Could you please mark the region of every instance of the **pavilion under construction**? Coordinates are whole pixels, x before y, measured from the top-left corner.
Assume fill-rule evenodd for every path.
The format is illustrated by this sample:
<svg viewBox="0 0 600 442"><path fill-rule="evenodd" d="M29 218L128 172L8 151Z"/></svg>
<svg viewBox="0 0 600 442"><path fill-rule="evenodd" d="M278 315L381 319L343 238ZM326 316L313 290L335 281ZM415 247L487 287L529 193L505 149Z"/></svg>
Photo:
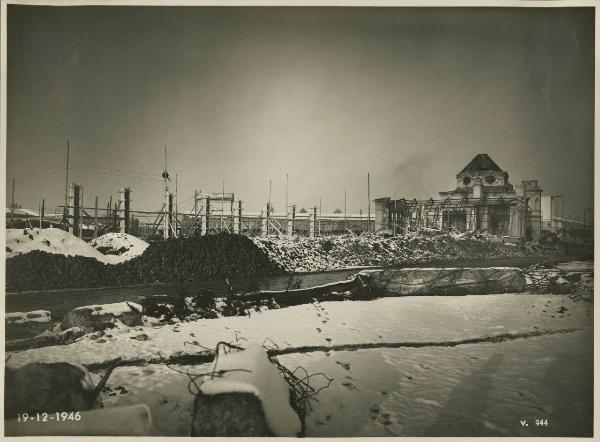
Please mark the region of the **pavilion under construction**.
<svg viewBox="0 0 600 442"><path fill-rule="evenodd" d="M375 231L389 231L396 233L411 231L424 227L440 228L445 230L454 229L460 232L484 231L501 236L530 241L539 241L541 234L541 191L536 180L523 181L516 188L508 182L509 174L503 170L486 154L482 153L475 156L472 161L456 175L457 185L455 190L440 192L440 199L417 200L382 198L375 199Z"/></svg>

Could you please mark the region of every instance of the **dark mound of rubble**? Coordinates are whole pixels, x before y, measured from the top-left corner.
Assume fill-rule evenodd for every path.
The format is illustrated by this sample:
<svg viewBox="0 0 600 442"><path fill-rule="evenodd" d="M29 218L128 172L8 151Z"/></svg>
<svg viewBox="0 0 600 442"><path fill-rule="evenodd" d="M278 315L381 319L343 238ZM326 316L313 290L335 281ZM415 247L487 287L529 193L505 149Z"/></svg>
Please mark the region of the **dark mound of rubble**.
<svg viewBox="0 0 600 442"><path fill-rule="evenodd" d="M281 267L270 260L268 256L255 245L252 240L245 236L222 233L217 235L195 236L188 239L171 239L151 244L142 255L117 266L122 271L139 283L166 282L166 283L231 278L229 279L277 274L282 273Z"/></svg>
<svg viewBox="0 0 600 442"><path fill-rule="evenodd" d="M69 288L86 288L106 286L111 284L112 277L109 266L102 263L94 258L79 256L68 256L40 251L32 251L28 253L17 255L6 260L6 291L18 291L43 290Z"/></svg>
<svg viewBox="0 0 600 442"><path fill-rule="evenodd" d="M152 244L142 255L124 263L115 265L104 264L92 258L77 256L67 256L36 251L9 258L6 262L6 291L20 291L117 286L150 283L169 283L191 281L203 281L228 278L242 278L282 273L281 267L276 264L247 237L229 234L220 234L182 239L172 239Z"/></svg>

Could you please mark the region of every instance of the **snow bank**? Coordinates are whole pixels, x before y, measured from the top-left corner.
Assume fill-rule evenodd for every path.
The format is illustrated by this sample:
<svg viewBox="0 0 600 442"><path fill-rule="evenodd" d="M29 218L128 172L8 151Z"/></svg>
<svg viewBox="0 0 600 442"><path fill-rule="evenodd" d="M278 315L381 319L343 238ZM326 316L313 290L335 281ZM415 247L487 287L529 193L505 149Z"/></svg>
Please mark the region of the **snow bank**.
<svg viewBox="0 0 600 442"><path fill-rule="evenodd" d="M89 242L91 246L105 255L113 255L121 257L123 262L125 261L142 254L150 244L132 235L124 233L112 233L112 232L103 235Z"/></svg>
<svg viewBox="0 0 600 442"><path fill-rule="evenodd" d="M210 395L215 395L227 393L252 393L261 400L267 424L275 436L296 437L301 430L301 423L299 418L291 407L289 387L277 369L271 364L263 347L255 343L244 344L245 349L241 351L232 351L226 354L220 354L216 362L216 370L237 370L242 369L248 371L239 371L227 372L220 378L211 379L201 384L200 389L203 394Z"/></svg>
<svg viewBox="0 0 600 442"><path fill-rule="evenodd" d="M37 250L55 254L59 254L67 256L81 256L94 258L99 261L106 264L116 264L122 261L121 257L104 255L98 251L88 243L64 230L54 228L42 229L35 228L33 229L6 229L6 254L7 258Z"/></svg>
<svg viewBox="0 0 600 442"><path fill-rule="evenodd" d="M5 322L9 325L18 324L22 324L34 322L47 323L51 321L51 315L49 311L43 310L35 310L37 311L25 312L21 312L5 313Z"/></svg>

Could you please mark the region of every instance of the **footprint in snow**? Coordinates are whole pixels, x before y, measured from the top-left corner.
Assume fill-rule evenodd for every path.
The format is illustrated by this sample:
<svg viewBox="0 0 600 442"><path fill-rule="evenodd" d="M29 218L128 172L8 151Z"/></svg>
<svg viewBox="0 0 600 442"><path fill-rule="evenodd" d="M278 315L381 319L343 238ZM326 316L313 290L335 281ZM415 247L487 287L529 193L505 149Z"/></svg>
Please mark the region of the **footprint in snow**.
<svg viewBox="0 0 600 442"><path fill-rule="evenodd" d="M319 328L316 328L316 331L320 333L323 331Z"/></svg>
<svg viewBox="0 0 600 442"><path fill-rule="evenodd" d="M336 364L340 365L342 367L346 370L349 371L350 369L350 363L338 361L336 361Z"/></svg>
<svg viewBox="0 0 600 442"><path fill-rule="evenodd" d="M343 380L342 385L352 391L355 390L357 390L357 387L353 385L350 381L344 381Z"/></svg>

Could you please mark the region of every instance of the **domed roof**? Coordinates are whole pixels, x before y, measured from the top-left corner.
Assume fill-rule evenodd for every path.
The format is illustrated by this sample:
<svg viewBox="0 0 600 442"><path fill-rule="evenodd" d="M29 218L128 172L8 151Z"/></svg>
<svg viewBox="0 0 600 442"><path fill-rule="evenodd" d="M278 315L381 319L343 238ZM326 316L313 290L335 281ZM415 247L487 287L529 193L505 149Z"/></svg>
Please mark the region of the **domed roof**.
<svg viewBox="0 0 600 442"><path fill-rule="evenodd" d="M504 172L491 158L488 154L483 153L475 156L471 161L458 175L459 176L467 172L491 171Z"/></svg>

